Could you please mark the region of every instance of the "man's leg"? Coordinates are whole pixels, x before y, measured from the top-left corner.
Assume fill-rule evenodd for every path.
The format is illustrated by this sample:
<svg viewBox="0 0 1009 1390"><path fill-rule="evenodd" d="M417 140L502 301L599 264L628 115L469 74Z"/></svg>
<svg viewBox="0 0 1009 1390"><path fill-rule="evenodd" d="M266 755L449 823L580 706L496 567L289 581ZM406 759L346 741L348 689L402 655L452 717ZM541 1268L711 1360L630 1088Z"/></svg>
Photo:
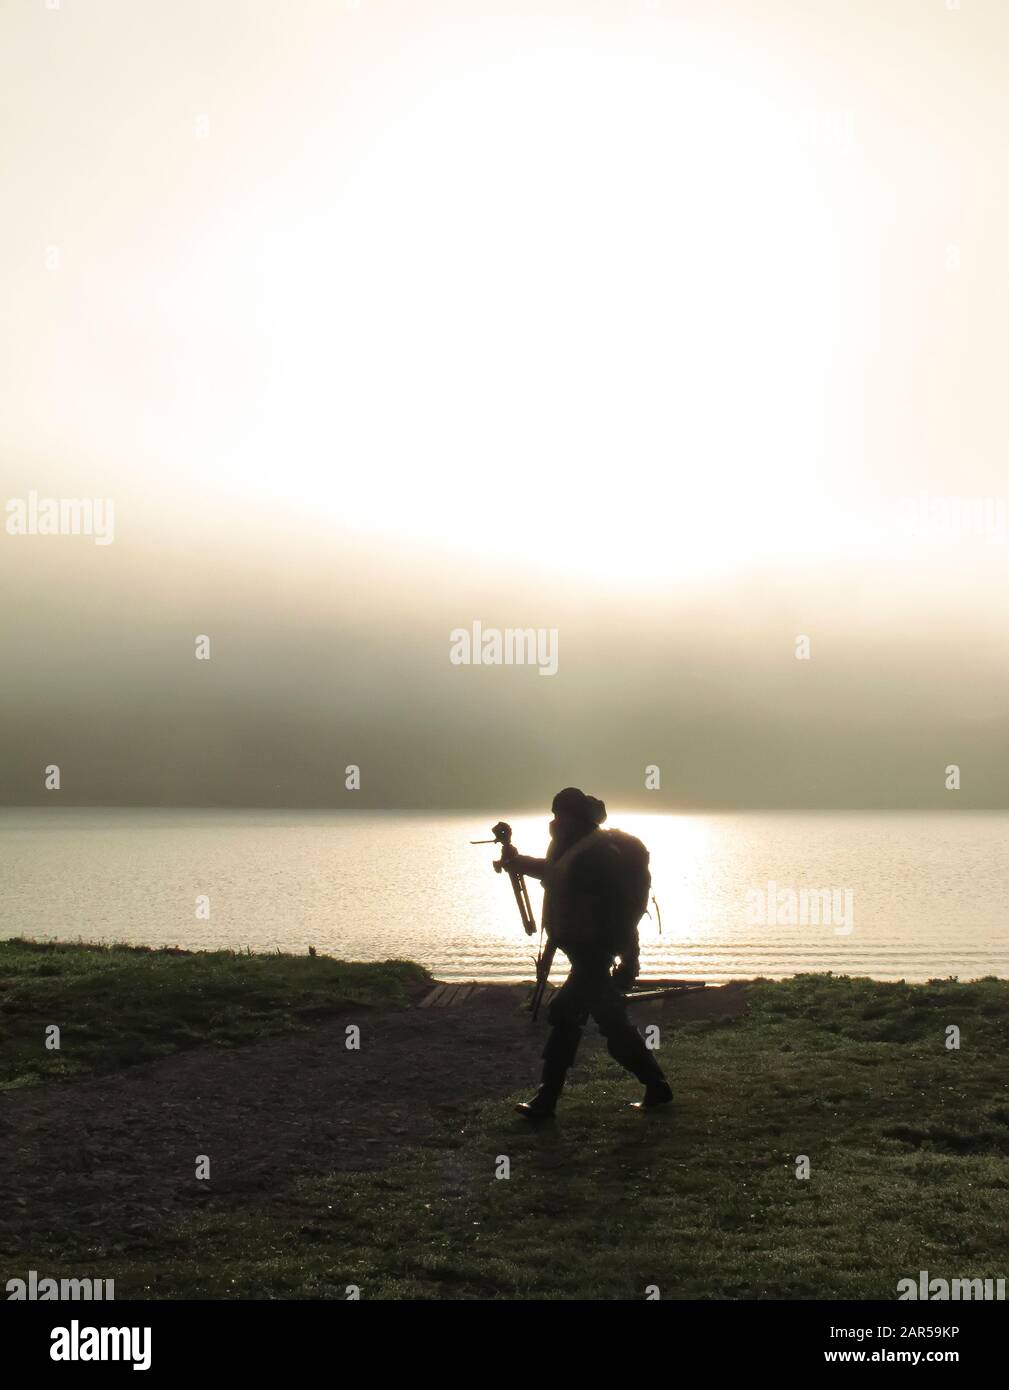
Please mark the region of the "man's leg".
<svg viewBox="0 0 1009 1390"><path fill-rule="evenodd" d="M530 1102L520 1104L515 1108L528 1118L539 1118L552 1115L565 1081L566 1075L575 1058L589 1010L585 999L581 974L573 965L568 978L552 999L547 1014L550 1030L542 1055L543 1065L540 1089Z"/></svg>
<svg viewBox="0 0 1009 1390"><path fill-rule="evenodd" d="M649 1108L669 1102L673 1096L658 1061L628 1017L626 1000L606 969L602 977L597 980L591 1003L591 1013L607 1043L607 1049L612 1057L639 1080L646 1088L644 1100L636 1108Z"/></svg>

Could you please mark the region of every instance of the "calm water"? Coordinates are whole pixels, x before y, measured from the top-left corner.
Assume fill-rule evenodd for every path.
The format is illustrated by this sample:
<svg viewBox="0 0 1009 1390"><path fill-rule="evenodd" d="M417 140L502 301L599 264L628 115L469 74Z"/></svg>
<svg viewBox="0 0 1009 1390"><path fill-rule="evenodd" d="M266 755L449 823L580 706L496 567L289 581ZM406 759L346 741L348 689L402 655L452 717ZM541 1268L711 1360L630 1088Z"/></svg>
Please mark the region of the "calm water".
<svg viewBox="0 0 1009 1390"><path fill-rule="evenodd" d="M466 842L486 835L493 816L459 814L42 810L0 810L0 934L187 946L318 951L353 959L413 958L444 978L512 980L530 977L532 946L522 933L508 883L490 870L496 847L472 847ZM611 815L610 822L640 835L650 849L663 930L646 918L641 925L643 971L711 980L825 970L887 978L1009 976L1009 814L961 813ZM854 930L840 935L832 925L751 925L748 890L765 889L769 879L780 887L852 890ZM523 852L544 853L547 818L513 818L516 842ZM211 898L210 920L196 920L195 899L203 893ZM540 888L529 886L538 913Z"/></svg>

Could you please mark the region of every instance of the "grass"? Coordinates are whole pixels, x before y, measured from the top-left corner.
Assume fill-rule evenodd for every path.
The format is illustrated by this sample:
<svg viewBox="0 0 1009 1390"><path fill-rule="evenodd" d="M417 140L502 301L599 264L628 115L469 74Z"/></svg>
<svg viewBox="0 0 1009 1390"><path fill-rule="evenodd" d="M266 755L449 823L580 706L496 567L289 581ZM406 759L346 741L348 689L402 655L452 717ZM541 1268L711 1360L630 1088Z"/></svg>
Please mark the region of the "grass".
<svg viewBox="0 0 1009 1390"><path fill-rule="evenodd" d="M604 1054L594 1054L567 1092L557 1127L529 1128L497 1096L445 1126L436 1146L400 1152L384 1172L317 1174L261 1210L204 1214L159 1232L157 1241L114 1253L98 1247L77 1251L65 1270L115 1278L118 1297L343 1298L351 1284L366 1298L642 1299L653 1284L664 1298L895 1299L897 1280L928 1269L934 1278L1009 1276L1009 982L935 981L919 987L829 976L801 976L782 983L756 982L749 988L749 1012L740 1018L693 1023L665 1035L662 1056L678 1098L673 1110L643 1117L625 1108L638 1091ZM960 1028L960 1049L946 1047L948 1026ZM809 1158L809 1179L795 1176L799 1155ZM64 1272L52 1258L46 1272Z"/></svg>
<svg viewBox="0 0 1009 1390"><path fill-rule="evenodd" d="M36 942L14 939L0 942L0 1091L117 1070L196 1046L234 1047L273 1035L306 1028L351 1006L373 1006L403 1002L407 988L429 979L422 967L401 961L367 964L341 962L327 957L261 956L224 951L192 953L174 949ZM60 1050L45 1048L46 1030L52 1024L61 1028Z"/></svg>

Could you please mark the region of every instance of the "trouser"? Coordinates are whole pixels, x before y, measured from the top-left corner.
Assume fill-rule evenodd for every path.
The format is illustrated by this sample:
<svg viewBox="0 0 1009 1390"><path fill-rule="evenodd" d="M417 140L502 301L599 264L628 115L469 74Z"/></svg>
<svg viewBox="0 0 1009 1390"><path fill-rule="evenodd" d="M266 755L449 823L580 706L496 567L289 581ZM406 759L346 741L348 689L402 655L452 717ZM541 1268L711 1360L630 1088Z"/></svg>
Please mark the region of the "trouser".
<svg viewBox="0 0 1009 1390"><path fill-rule="evenodd" d="M591 1015L606 1040L609 1054L646 1086L663 1081L664 1075L653 1053L628 1018L626 999L611 977L612 956L590 956L571 957L571 970L568 978L552 999L548 1011L548 1021L551 1027L542 1055L544 1062L542 1077L543 1088L554 1097L560 1093L568 1070L575 1058L584 1026Z"/></svg>

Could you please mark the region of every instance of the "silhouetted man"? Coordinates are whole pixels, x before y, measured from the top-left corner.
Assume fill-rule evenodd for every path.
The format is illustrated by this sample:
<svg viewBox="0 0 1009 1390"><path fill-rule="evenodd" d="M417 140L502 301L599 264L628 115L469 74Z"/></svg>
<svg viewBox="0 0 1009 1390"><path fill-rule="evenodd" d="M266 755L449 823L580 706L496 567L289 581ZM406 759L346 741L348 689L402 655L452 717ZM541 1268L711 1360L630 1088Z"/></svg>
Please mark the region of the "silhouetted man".
<svg viewBox="0 0 1009 1390"><path fill-rule="evenodd" d="M551 1029L543 1053L542 1083L534 1099L516 1106L519 1112L532 1120L552 1116L568 1070L574 1060L584 1026L591 1014L607 1041L608 1053L646 1086L645 1095L635 1108L648 1109L670 1102L673 1095L655 1058L628 1018L624 991L631 988L639 969L638 922L645 908L650 881L647 852L639 841L618 831L600 831L607 814L603 803L575 788L566 788L553 799L550 843L545 860L518 855L507 868L542 880L544 887L543 924L548 940L567 955L572 965L568 979L552 999L547 1013Z"/></svg>

